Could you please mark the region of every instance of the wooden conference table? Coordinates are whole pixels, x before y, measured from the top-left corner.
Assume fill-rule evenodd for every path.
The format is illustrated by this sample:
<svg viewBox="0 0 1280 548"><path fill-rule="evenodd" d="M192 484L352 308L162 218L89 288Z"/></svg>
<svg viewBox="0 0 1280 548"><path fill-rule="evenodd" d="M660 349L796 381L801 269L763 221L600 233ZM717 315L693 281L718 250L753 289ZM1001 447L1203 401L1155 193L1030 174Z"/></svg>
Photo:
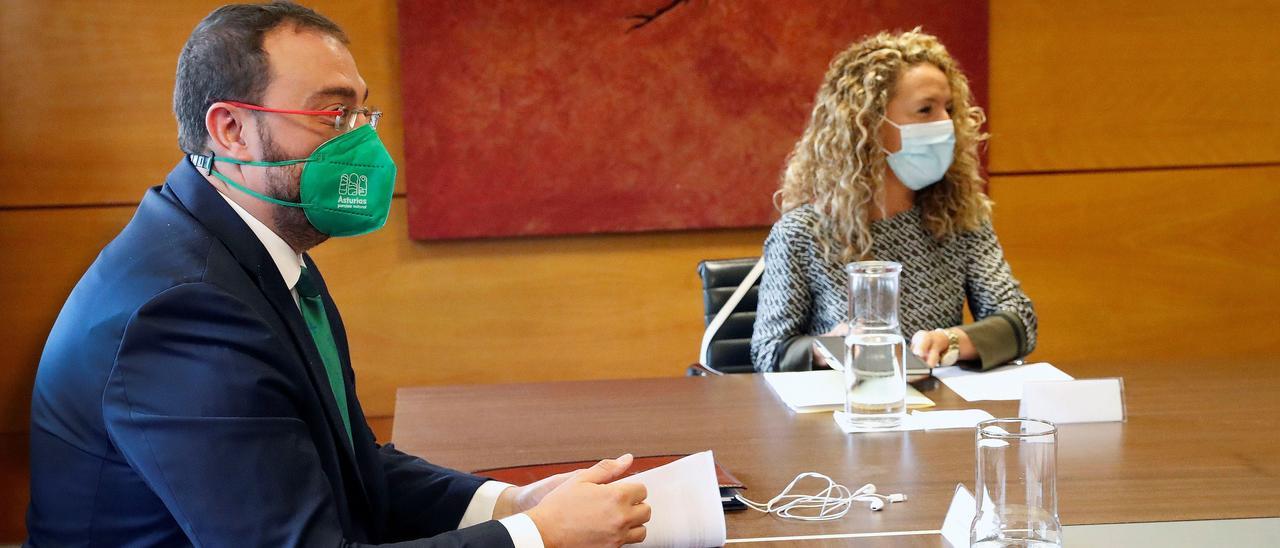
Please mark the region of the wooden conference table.
<svg viewBox="0 0 1280 548"><path fill-rule="evenodd" d="M947 546L938 533L957 483L975 486L973 430L843 435L828 414L794 414L781 402L758 374L711 377L453 386L400 389L392 438L400 449L461 470L604 458L625 453L656 455L714 450L715 458L748 486L747 497L762 501L772 497L800 472L819 471L852 488L871 482L883 492L905 492L910 500L873 513L858 504L845 518L831 522L790 522L752 511L726 514L728 539L768 539L805 546L846 545L855 537L859 546ZM1272 517L1280 515L1280 364L1056 364L1075 378L1124 377L1128 417L1125 423L1061 425L1057 465L1060 517L1064 525ZM936 381L919 388L943 409L984 408L997 417L1017 416L1017 402L967 402Z"/></svg>

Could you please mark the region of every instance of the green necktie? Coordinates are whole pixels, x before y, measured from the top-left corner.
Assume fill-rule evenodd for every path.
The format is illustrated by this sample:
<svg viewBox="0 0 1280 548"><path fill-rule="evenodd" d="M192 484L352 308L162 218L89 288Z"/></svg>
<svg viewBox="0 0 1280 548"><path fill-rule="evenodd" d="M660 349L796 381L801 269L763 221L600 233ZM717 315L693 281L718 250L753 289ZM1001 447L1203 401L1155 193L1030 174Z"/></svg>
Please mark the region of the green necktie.
<svg viewBox="0 0 1280 548"><path fill-rule="evenodd" d="M330 387L335 398L347 435L348 442L352 444L351 427L347 401L339 354L319 291L307 268L303 267L298 281L295 287L298 293L301 312L322 359Z"/></svg>

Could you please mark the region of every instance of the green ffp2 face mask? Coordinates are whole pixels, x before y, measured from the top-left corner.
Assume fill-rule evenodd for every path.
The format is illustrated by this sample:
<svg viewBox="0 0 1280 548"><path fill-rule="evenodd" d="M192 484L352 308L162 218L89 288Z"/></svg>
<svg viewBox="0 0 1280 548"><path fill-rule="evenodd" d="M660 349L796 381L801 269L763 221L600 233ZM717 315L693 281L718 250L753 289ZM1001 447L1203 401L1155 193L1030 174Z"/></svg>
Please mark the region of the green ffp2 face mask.
<svg viewBox="0 0 1280 548"><path fill-rule="evenodd" d="M281 206L302 208L309 222L321 233L336 237L363 235L383 227L387 220L394 191L396 168L394 161L371 125L364 125L323 142L308 158L273 162L247 161L224 157L191 155L194 165L237 189L258 199ZM289 202L265 195L248 188L213 169L215 161L261 167L276 167L304 163L300 181L300 202Z"/></svg>

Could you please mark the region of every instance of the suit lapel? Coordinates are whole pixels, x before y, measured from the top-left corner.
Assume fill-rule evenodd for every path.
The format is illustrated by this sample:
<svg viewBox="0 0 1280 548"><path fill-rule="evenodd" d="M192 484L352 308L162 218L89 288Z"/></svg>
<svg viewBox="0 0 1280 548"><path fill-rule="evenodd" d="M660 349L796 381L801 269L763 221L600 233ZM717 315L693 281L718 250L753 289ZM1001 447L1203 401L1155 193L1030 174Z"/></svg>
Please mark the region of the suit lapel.
<svg viewBox="0 0 1280 548"><path fill-rule="evenodd" d="M338 452L345 456L356 485L368 509L370 503L367 491L353 448L353 443L348 443L345 429L319 352L298 307L272 259L252 231L219 194L187 160L183 159L168 176L166 183L190 213L218 239L247 271L253 275L260 289L287 328L295 346L305 363L311 385L319 397ZM346 356L345 334L334 331L341 349L340 355ZM327 291L323 291L327 313L336 318L336 311L330 312L331 304ZM353 394L351 384L343 375L348 394Z"/></svg>

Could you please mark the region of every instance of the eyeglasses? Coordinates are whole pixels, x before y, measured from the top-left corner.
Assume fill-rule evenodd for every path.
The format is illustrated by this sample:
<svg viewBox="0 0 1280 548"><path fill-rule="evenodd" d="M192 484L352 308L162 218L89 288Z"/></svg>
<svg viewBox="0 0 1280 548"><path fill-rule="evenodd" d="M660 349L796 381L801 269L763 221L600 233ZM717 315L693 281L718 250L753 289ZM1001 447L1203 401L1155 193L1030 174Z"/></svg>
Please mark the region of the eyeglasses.
<svg viewBox="0 0 1280 548"><path fill-rule="evenodd" d="M333 110L298 110L276 109L234 101L222 101L228 104L247 109L263 112L317 116L332 116L334 120L333 129L340 131L348 131L357 127L358 121L361 116L367 117L370 127L375 130L383 113L374 107L368 107L356 109L352 109L345 106L341 106Z"/></svg>

